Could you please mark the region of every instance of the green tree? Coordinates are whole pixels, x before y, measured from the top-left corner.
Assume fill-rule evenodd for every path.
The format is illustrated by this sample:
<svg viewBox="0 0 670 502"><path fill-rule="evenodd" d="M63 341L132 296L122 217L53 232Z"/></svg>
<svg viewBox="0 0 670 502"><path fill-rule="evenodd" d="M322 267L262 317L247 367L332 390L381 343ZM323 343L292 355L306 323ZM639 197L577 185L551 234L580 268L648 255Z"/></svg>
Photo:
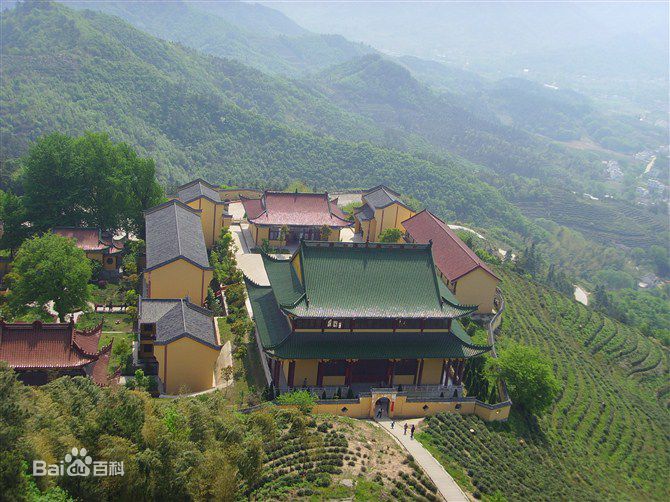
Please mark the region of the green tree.
<svg viewBox="0 0 670 502"><path fill-rule="evenodd" d="M3 234L0 240L0 248L4 249L8 249L13 253L30 234L32 229L24 223L28 221L27 212L20 197L15 195L10 191L5 193L0 190L0 221L3 221Z"/></svg>
<svg viewBox="0 0 670 502"><path fill-rule="evenodd" d="M306 193L310 193L314 191L308 187L304 182L299 180L292 181L287 187L286 190L287 192Z"/></svg>
<svg viewBox="0 0 670 502"><path fill-rule="evenodd" d="M661 276L665 277L670 275L670 255L667 248L661 246L655 245L651 245L649 252L649 256L654 266L656 273Z"/></svg>
<svg viewBox="0 0 670 502"><path fill-rule="evenodd" d="M320 236L321 240L326 241L328 241L332 233L332 230L328 225L324 224L320 229Z"/></svg>
<svg viewBox="0 0 670 502"><path fill-rule="evenodd" d="M76 139L57 132L36 140L25 159L23 175L24 201L28 218L37 230L47 230L55 226L67 225L99 227L104 230L128 229L143 235L143 210L162 201L162 190L155 180L155 168L153 160L140 158L132 148L123 143L113 143L106 133L88 133Z"/></svg>
<svg viewBox="0 0 670 502"><path fill-rule="evenodd" d="M282 225L280 229L280 232L279 239L283 246L285 246L287 241L288 236L290 232L290 228L286 225Z"/></svg>
<svg viewBox="0 0 670 502"><path fill-rule="evenodd" d="M25 241L21 246L14 261L12 270L7 277L10 285L9 302L14 312L20 313L25 312L30 304L44 305L50 301L54 301L54 308L62 322L66 314L85 308L90 296L88 283L91 278L91 266L83 251L75 246L74 240L48 233Z"/></svg>
<svg viewBox="0 0 670 502"><path fill-rule="evenodd" d="M0 419L0 493L10 496L9 500L24 500L27 488L26 479L22 474L23 469L22 465L25 449L20 439L25 432L27 413L24 405L23 388L22 384L17 380L15 372L7 366L6 362L0 362Z"/></svg>
<svg viewBox="0 0 670 502"><path fill-rule="evenodd" d="M316 400L308 390L301 390L299 391L295 391L289 392L279 395L276 399L277 404L288 405L296 405L304 414L310 413L316 403Z"/></svg>
<svg viewBox="0 0 670 502"><path fill-rule="evenodd" d="M499 358L490 358L486 361L485 373L490 382L496 382L500 379L504 379L513 402L520 406L529 413L539 414L546 410L553 402L560 390L560 385L553 372L551 360L542 354L535 348L516 343L511 343L499 352Z"/></svg>
<svg viewBox="0 0 670 502"><path fill-rule="evenodd" d="M79 202L81 194L81 180L84 174L78 171L73 162L73 138L59 133L53 133L36 141L30 148L27 156L24 161L23 183L24 187L24 202L28 217L37 230L46 230L59 225L76 225L82 218L81 206Z"/></svg>
<svg viewBox="0 0 670 502"><path fill-rule="evenodd" d="M390 243L395 243L399 242L402 237L402 231L396 228L388 228L381 233L379 237L379 242Z"/></svg>

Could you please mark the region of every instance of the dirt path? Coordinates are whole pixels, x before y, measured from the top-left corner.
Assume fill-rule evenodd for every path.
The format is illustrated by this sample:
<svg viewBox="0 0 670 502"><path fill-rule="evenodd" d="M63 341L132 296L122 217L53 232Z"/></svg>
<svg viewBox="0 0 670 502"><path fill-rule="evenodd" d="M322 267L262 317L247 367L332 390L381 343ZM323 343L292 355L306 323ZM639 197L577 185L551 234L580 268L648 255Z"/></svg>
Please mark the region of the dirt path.
<svg viewBox="0 0 670 502"><path fill-rule="evenodd" d="M468 498L451 476L437 460L423 446L420 442L415 439L411 438L408 432L405 436L403 427L406 422L409 426L418 424L422 419L401 420L396 423L393 429L391 427L391 419L384 418L376 422L389 434L402 446L408 451L436 486L441 494L447 502L469 502Z"/></svg>

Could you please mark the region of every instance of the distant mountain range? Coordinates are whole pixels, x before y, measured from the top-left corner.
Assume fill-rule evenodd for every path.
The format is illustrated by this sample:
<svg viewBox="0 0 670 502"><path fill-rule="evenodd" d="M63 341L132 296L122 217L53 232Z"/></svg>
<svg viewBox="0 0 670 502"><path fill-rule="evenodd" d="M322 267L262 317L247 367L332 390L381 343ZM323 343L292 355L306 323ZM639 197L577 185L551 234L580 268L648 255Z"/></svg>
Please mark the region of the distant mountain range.
<svg viewBox="0 0 670 502"><path fill-rule="evenodd" d="M384 181L428 204L441 215L485 224L502 223L524 234L531 224L493 188L477 180L469 167L457 159L437 156L430 158L372 144L384 142L384 130L371 121L338 108L317 92L295 82L268 76L237 62L205 56L177 44L161 41L137 30L116 17L90 11L77 12L62 5L39 2L20 4L16 9L4 13L2 21L3 84L1 122L5 139L1 154L4 159L23 154L33 138L55 130L77 135L86 130L108 131L117 140L125 140L156 159L162 181L175 184L200 175L216 183L248 184L278 188L297 178L322 189L371 186ZM459 193L458 197L443 198L445 192Z"/></svg>
<svg viewBox="0 0 670 502"><path fill-rule="evenodd" d="M16 165L10 159L23 154L34 137L56 130L76 134L86 130L104 130L156 159L162 181L174 184L199 175L213 182L280 187L297 178L320 188L357 188L385 182L424 202L442 216L515 231L526 237L534 232L532 224L490 185L500 187L514 203L520 194L561 201L560 190L597 193L602 159L614 154L595 151L575 152L559 142L587 136L614 150L629 151L662 141L662 131L604 113L589 97L567 90L550 88L525 79L489 80L469 71L409 56L388 58L365 46L342 39L311 34L271 8L244 3L124 2L80 2L64 5L29 1L2 14L3 102L0 118L4 135L1 154L6 166ZM108 10L124 17L143 30L160 32L161 41L115 17L87 10L73 11L68 5ZM325 52L314 57L312 41ZM301 50L285 53L287 42Z"/></svg>

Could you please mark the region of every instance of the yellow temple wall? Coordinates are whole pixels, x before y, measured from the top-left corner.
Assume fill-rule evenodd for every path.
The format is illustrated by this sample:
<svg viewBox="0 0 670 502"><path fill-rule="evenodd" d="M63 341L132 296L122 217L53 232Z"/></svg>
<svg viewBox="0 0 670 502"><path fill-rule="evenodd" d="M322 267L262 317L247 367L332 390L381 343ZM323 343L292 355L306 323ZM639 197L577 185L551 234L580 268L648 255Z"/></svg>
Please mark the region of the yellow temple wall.
<svg viewBox="0 0 670 502"><path fill-rule="evenodd" d="M188 296L192 303L202 306L206 297L206 292L213 276L213 271L202 269L184 260L180 259L153 270L149 272L145 272L146 280L149 284L149 298L184 298Z"/></svg>
<svg viewBox="0 0 670 502"><path fill-rule="evenodd" d="M466 305L478 305L477 313L489 313L493 312L494 307L493 303L499 281L481 268L477 268L457 280L454 294L460 303Z"/></svg>
<svg viewBox="0 0 670 502"><path fill-rule="evenodd" d="M164 393L174 395L183 392L187 393L198 392L209 389L214 386L215 367L220 351L189 338L184 337L166 345L155 345L154 354L159 366L159 375L165 386Z"/></svg>

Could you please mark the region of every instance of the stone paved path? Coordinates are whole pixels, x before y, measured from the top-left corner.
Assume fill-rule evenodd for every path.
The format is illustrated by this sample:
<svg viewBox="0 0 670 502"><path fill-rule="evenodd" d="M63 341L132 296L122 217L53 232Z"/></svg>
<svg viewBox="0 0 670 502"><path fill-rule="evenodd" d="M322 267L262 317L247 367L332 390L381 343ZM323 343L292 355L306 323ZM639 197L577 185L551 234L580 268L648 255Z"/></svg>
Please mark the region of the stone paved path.
<svg viewBox="0 0 670 502"><path fill-rule="evenodd" d="M231 232L237 248L236 258L238 266L244 274L256 283L263 286L270 284L266 274L262 260L261 255L250 253L251 238L246 224L240 224L236 225L231 225Z"/></svg>
<svg viewBox="0 0 670 502"><path fill-rule="evenodd" d="M409 429L407 435L403 435L403 427L406 422L410 428L412 424L417 425L422 419L398 420L395 424L395 428L391 430L391 420L387 418L383 418L377 421L378 425L383 428L403 446L414 459L423 469L431 480L437 486L438 490L447 502L469 502L468 498L458 485L439 462L425 449L419 441L410 438Z"/></svg>

